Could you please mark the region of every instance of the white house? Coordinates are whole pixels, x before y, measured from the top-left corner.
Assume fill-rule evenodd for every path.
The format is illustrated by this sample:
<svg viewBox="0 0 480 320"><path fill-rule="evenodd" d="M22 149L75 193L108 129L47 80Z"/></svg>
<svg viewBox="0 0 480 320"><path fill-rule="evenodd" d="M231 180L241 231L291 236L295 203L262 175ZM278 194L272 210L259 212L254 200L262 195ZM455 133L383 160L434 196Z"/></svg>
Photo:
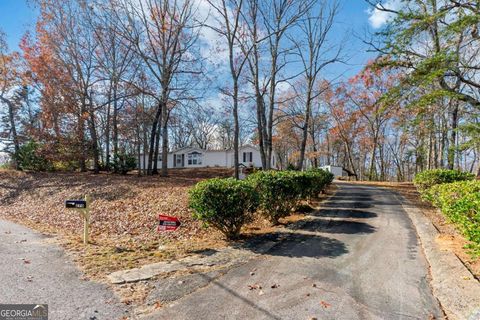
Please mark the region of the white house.
<svg viewBox="0 0 480 320"><path fill-rule="evenodd" d="M194 147L185 147L168 152L167 163L167 168L189 168L212 167L234 167L234 149L222 150L206 150ZM248 167L262 167L260 152L257 147L250 145L246 145L239 148L239 163ZM140 154L140 168L144 170L144 165L148 164L148 155ZM159 159L157 167L161 169L162 163L161 155L159 153ZM273 155L272 164L273 168L275 164L275 158Z"/></svg>

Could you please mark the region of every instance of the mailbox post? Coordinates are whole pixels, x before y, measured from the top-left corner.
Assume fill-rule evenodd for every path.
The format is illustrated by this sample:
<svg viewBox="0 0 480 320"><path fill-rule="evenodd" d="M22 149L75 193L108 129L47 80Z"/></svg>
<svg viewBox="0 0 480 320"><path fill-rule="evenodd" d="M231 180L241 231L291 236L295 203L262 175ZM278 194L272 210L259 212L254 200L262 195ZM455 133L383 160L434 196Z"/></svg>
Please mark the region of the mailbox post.
<svg viewBox="0 0 480 320"><path fill-rule="evenodd" d="M83 209L83 213L82 211L84 223L84 229L83 240L84 244L87 244L88 242L89 233L89 229L90 211L89 210L91 199L89 195L87 195L85 197L86 207L87 208Z"/></svg>
<svg viewBox="0 0 480 320"><path fill-rule="evenodd" d="M91 199L89 195L85 195L84 200L67 200L66 203L66 208L74 209L78 210L80 214L80 218L82 219L84 223L83 236L83 243L86 244L88 243L89 231L90 210L90 205Z"/></svg>

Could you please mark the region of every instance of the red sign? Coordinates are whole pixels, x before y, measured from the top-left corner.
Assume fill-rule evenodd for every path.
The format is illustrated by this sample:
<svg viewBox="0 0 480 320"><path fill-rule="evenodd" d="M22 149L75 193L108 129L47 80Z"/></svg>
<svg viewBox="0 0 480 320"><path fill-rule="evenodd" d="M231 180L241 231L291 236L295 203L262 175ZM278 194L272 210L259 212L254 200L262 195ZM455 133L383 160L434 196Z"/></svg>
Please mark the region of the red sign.
<svg viewBox="0 0 480 320"><path fill-rule="evenodd" d="M157 230L158 231L175 231L181 224L181 222L177 219L179 218L163 215L159 215L159 224Z"/></svg>

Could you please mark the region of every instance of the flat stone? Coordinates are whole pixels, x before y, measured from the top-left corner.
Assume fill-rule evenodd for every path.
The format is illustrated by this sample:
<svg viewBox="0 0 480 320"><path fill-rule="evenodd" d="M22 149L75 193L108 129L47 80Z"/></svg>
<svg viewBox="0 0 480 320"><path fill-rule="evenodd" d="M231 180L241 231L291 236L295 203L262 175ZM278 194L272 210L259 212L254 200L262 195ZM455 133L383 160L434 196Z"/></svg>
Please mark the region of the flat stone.
<svg viewBox="0 0 480 320"><path fill-rule="evenodd" d="M157 276L180 271L190 271L205 270L205 268L216 266L219 268L231 266L235 264L246 260L259 254L246 249L226 248L207 256L201 255L193 255L176 261L166 262L161 262L145 265L139 268L117 271L108 275L107 278L112 284L120 284L134 282L151 279ZM265 250L262 246L262 252ZM267 244L271 246L274 246L271 244Z"/></svg>

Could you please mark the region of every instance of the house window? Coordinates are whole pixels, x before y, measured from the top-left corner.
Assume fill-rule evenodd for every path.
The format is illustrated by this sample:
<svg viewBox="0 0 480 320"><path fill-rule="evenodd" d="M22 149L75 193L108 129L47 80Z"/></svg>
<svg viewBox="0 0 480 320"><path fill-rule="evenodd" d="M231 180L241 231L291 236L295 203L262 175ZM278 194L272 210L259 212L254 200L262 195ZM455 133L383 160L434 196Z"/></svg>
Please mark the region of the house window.
<svg viewBox="0 0 480 320"><path fill-rule="evenodd" d="M182 159L181 155L176 155L176 166L182 166Z"/></svg>
<svg viewBox="0 0 480 320"><path fill-rule="evenodd" d="M201 165L202 163L202 154L198 152L193 152L188 154L188 165Z"/></svg>
<svg viewBox="0 0 480 320"><path fill-rule="evenodd" d="M244 163L249 162L253 162L253 152L243 152L243 161Z"/></svg>

